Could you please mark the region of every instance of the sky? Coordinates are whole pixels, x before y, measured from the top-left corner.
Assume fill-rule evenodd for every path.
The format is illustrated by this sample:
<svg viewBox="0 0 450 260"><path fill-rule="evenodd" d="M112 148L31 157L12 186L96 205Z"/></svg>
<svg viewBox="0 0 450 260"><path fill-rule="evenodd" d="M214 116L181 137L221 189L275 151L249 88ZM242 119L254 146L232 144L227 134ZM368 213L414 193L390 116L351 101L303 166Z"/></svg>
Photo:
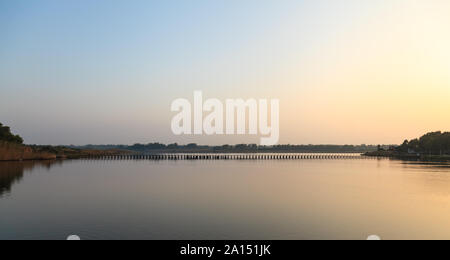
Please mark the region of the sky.
<svg viewBox="0 0 450 260"><path fill-rule="evenodd" d="M260 138L253 136L174 136L170 129L173 113L170 109L171 102L179 98L193 99L193 92L200 89L206 98L224 100L228 98L280 99L280 143L307 144L396 144L431 131L450 131L450 23L450 1L446 0L280 0L168 0L164 1L142 0L0 0L0 122L10 126L30 144L126 144L155 142L216 144L233 143L257 143Z"/></svg>

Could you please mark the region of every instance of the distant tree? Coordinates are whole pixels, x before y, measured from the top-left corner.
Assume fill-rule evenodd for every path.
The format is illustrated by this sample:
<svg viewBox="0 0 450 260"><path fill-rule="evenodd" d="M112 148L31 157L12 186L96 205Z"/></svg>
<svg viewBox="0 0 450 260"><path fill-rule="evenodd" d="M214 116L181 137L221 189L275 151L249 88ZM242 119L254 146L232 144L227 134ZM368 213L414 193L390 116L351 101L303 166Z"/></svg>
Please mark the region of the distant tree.
<svg viewBox="0 0 450 260"><path fill-rule="evenodd" d="M11 133L10 127L6 126L2 126L4 125L1 123L0 124L0 141L6 141L6 142L22 144L23 143L23 139L18 135L15 135Z"/></svg>
<svg viewBox="0 0 450 260"><path fill-rule="evenodd" d="M167 147L167 148L172 149L177 149L179 147L177 143L173 143L175 144L169 144Z"/></svg>
<svg viewBox="0 0 450 260"><path fill-rule="evenodd" d="M410 148L409 145L409 141L407 140L405 140L402 145L398 147L398 150L404 153L408 152Z"/></svg>
<svg viewBox="0 0 450 260"><path fill-rule="evenodd" d="M148 150L158 150L165 149L166 147L166 145L158 143L151 143L149 144L148 144L144 147Z"/></svg>
<svg viewBox="0 0 450 260"><path fill-rule="evenodd" d="M419 152L420 150L420 143L418 139L415 139L411 140L408 144L408 149L410 149L415 152Z"/></svg>
<svg viewBox="0 0 450 260"><path fill-rule="evenodd" d="M414 139L409 141L406 140L402 145L398 147L398 151L402 152L406 152L413 151L418 153L427 154L437 155L450 154L450 132L444 132L437 131L439 132L431 132L424 135L418 139Z"/></svg>
<svg viewBox="0 0 450 260"><path fill-rule="evenodd" d="M191 148L196 148L199 146L195 143L190 143L192 144L189 144L185 147L190 148L193 149Z"/></svg>
<svg viewBox="0 0 450 260"><path fill-rule="evenodd" d="M139 143L135 144L132 146L133 151L134 150L142 151L145 150L145 145L141 144L137 144Z"/></svg>

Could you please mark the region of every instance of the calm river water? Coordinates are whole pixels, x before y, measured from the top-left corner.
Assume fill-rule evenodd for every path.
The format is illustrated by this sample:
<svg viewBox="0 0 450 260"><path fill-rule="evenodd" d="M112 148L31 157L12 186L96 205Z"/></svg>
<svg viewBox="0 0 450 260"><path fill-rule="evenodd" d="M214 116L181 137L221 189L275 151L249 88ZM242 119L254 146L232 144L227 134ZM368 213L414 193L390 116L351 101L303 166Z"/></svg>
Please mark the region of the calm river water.
<svg viewBox="0 0 450 260"><path fill-rule="evenodd" d="M247 239L251 240L304 239L365 239L370 235L377 235L384 239L450 239L450 166L445 164L415 163L383 159L339 159L335 160L256 161L91 161L85 160L57 162L10 162L0 163L0 239L64 239L74 234L86 239Z"/></svg>

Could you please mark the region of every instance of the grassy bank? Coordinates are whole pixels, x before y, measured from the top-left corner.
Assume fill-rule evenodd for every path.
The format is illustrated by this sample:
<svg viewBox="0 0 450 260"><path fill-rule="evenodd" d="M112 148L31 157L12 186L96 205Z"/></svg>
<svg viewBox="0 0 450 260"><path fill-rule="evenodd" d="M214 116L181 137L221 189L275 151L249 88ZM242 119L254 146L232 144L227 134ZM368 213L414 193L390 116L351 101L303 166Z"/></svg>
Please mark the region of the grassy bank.
<svg viewBox="0 0 450 260"><path fill-rule="evenodd" d="M76 149L63 147L43 146L29 146L25 145L6 142L0 142L0 161L13 161L36 160L44 160L67 159L78 159L87 158L92 156L111 155L115 155L127 153L127 151L119 150L94 150Z"/></svg>
<svg viewBox="0 0 450 260"><path fill-rule="evenodd" d="M56 159L56 155L54 154L43 151L36 151L30 147L20 144L5 142L0 142L0 161L8 161L31 160L49 160Z"/></svg>
<svg viewBox="0 0 450 260"><path fill-rule="evenodd" d="M31 146L34 151L45 153L50 153L55 155L57 159L79 159L86 158L94 156L120 155L129 153L128 151L117 149L104 150L86 149L79 149L71 148L60 146Z"/></svg>

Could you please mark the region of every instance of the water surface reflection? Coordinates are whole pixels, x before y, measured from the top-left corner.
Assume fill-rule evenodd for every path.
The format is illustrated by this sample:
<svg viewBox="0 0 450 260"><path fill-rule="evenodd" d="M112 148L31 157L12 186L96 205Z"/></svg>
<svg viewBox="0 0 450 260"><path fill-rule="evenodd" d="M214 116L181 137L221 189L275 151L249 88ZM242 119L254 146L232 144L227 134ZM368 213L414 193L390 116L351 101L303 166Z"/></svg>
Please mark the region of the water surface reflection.
<svg viewBox="0 0 450 260"><path fill-rule="evenodd" d="M12 186L17 183L21 181L24 176L25 172L30 172L36 167L42 167L50 170L53 165L58 164L62 164L62 161L28 161L24 162L0 162L0 198L7 195L11 193Z"/></svg>
<svg viewBox="0 0 450 260"><path fill-rule="evenodd" d="M0 239L65 239L68 235L76 234L85 239L251 239L364 239L373 234L379 235L384 239L450 239L450 169L448 164L366 159L346 159L342 160L231 161L108 161L82 160L58 162L44 162L0 163Z"/></svg>

